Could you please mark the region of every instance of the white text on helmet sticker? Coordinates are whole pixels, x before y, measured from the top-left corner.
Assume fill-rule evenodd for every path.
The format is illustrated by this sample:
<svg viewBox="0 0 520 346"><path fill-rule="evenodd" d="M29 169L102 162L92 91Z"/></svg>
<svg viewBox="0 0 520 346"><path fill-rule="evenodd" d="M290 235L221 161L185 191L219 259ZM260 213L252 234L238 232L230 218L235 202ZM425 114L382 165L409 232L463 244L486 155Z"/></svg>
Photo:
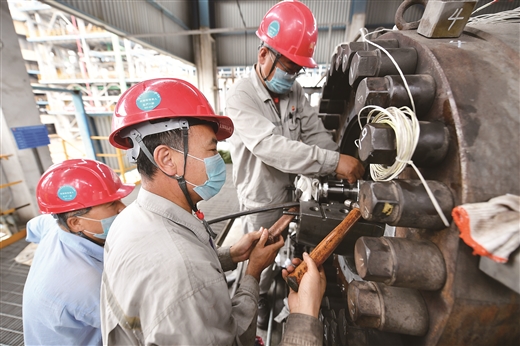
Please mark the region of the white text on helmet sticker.
<svg viewBox="0 0 520 346"><path fill-rule="evenodd" d="M268 27L267 34L269 37L273 38L278 34L280 29L280 25L278 21L274 20L276 21L271 22Z"/></svg>
<svg viewBox="0 0 520 346"><path fill-rule="evenodd" d="M160 94L154 91L144 91L141 95L138 96L136 100L136 104L138 108L144 111L147 111L152 110L158 106L161 101L161 98Z"/></svg>
<svg viewBox="0 0 520 346"><path fill-rule="evenodd" d="M69 185L64 185L58 189L57 195L61 200L66 201L71 201L75 199L77 195L77 192L75 188Z"/></svg>

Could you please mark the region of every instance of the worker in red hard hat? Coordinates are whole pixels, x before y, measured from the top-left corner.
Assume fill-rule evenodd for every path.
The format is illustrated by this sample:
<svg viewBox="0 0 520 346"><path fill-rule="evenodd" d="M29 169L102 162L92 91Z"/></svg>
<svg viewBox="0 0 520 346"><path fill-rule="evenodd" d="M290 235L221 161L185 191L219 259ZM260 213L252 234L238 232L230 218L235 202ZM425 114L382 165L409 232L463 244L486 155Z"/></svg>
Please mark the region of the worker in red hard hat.
<svg viewBox="0 0 520 346"><path fill-rule="evenodd" d="M228 141L231 145L231 155L233 163L233 181L237 191L241 210L249 210L290 201L294 175L299 174L308 176L336 174L338 178L345 179L352 184L365 173L362 165L356 158L338 153L338 145L324 127L315 108L311 106L296 78L306 69L318 66L313 57L317 41L318 31L315 19L311 11L303 2L287 0L277 3L265 14L256 33L261 41L257 56L257 62L248 77L240 79L230 88L226 102L226 114L233 120L235 131ZM260 285L260 298L258 326L263 329L267 327L270 308L268 302L267 295L273 279L273 271L267 271L262 274ZM270 227L281 215L281 209L270 212L243 216L244 231L249 232L260 227Z"/></svg>
<svg viewBox="0 0 520 346"><path fill-rule="evenodd" d="M44 214L30 220L27 224L27 241L39 243L24 287L23 300L23 318L24 340L26 345L102 345L99 302L101 279L103 267L103 247L110 227L115 218L126 206L120 201L134 190L134 185L124 184L110 167L98 161L83 159L72 159L52 166L43 174L38 183L36 193L39 209Z"/></svg>
<svg viewBox="0 0 520 346"><path fill-rule="evenodd" d="M258 298L258 280L263 269L272 263L284 241L280 236L274 244L266 245L268 231L264 229L245 235L233 246L217 248L213 242L213 233L197 206L198 201L210 199L219 192L225 181L226 171L224 162L217 150L217 141L227 139L233 132L233 123L228 117L216 115L206 99L199 90L186 81L173 78L158 78L138 83L126 91L120 98L115 108L109 140L112 145L126 150L132 160L136 161L142 184L136 201L123 211L112 228L106 246L104 274L101 289L102 308L101 313L103 339L105 344L146 345L252 345L256 334L256 314ZM235 268L237 263L249 259L245 274L235 295L230 299L226 278L224 272Z"/></svg>

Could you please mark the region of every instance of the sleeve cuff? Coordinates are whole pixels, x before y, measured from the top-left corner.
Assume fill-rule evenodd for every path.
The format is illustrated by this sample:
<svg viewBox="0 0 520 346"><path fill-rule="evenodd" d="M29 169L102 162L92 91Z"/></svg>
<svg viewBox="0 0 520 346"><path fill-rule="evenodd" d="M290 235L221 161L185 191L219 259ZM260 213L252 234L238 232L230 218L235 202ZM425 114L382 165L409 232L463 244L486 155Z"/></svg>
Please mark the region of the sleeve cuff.
<svg viewBox="0 0 520 346"><path fill-rule="evenodd" d="M232 270L236 269L237 265L237 264L232 261L230 253L230 247L221 247L217 249L217 254L223 270L226 271Z"/></svg>
<svg viewBox="0 0 520 346"><path fill-rule="evenodd" d="M323 324L315 317L308 315L296 313L291 313L288 318L286 323L285 332L282 337L282 341L280 345L288 346L289 345L322 345L323 339Z"/></svg>
<svg viewBox="0 0 520 346"><path fill-rule="evenodd" d="M340 154L339 152L327 150L323 150L325 151L325 155L324 162L322 166L322 172L320 173L331 174L335 173L335 172L339 162Z"/></svg>

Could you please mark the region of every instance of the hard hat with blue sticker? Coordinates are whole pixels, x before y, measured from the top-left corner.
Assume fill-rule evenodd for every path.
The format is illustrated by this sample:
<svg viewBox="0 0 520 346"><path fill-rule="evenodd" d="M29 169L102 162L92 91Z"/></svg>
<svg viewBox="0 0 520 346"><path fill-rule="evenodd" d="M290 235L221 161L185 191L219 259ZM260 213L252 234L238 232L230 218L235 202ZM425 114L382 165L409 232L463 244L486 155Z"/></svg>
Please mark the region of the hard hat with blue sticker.
<svg viewBox="0 0 520 346"><path fill-rule="evenodd" d="M66 201L71 201L75 199L77 195L77 193L76 189L72 186L68 185L63 185L65 186L61 186L58 190L57 195L61 200L68 202Z"/></svg>
<svg viewBox="0 0 520 346"><path fill-rule="evenodd" d="M274 20L274 21L270 23L268 27L267 34L269 37L273 38L278 35L278 34L280 30L280 23L276 20Z"/></svg>
<svg viewBox="0 0 520 346"><path fill-rule="evenodd" d="M154 109L159 105L161 101L161 97L160 94L154 91L150 90L148 90L139 95L136 100L136 104L138 108L144 111L149 111Z"/></svg>

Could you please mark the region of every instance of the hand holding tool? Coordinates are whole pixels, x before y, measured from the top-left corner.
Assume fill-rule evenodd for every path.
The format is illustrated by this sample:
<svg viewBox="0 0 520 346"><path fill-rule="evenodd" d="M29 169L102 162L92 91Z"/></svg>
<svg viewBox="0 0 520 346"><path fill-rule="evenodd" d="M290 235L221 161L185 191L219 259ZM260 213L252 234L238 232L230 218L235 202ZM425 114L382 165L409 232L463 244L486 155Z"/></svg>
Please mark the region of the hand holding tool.
<svg viewBox="0 0 520 346"><path fill-rule="evenodd" d="M269 228L268 233L269 231L269 236L266 242L266 246L275 242L274 239L282 233L288 226L295 216L296 215L287 214L283 215ZM300 207L293 207L288 210L289 213L294 213L298 211Z"/></svg>
<svg viewBox="0 0 520 346"><path fill-rule="evenodd" d="M325 261L333 252L341 242L345 236L355 223L360 219L361 215L359 208L353 208L342 222L336 227L319 243L309 255L318 266L322 265ZM307 266L305 262L301 262L292 273L287 276L287 283L293 290L297 292L302 278L307 271Z"/></svg>

